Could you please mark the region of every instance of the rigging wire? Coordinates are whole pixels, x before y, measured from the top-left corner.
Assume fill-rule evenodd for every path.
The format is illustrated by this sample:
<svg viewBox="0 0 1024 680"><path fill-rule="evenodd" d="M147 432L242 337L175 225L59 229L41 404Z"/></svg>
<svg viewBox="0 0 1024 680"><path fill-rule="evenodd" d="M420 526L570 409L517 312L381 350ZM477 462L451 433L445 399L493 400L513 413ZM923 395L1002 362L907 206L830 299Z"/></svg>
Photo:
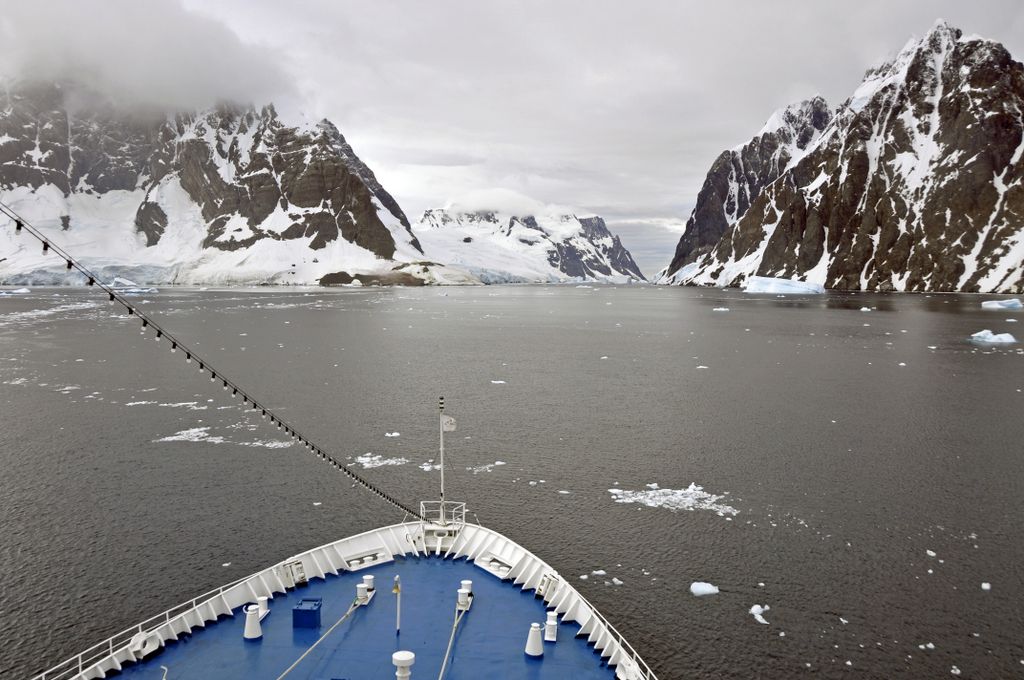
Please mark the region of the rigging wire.
<svg viewBox="0 0 1024 680"><path fill-rule="evenodd" d="M100 278L60 247L54 244L35 227L7 204L0 200L0 213L14 221L16 235L24 231L41 242L43 254L50 252L65 260L68 271L76 270L85 277L87 286L98 288L108 295L109 302L122 304L129 316L136 316L141 320L143 329L152 328L157 339L166 338L172 352L180 350L188 363L197 361L200 373L208 373L212 382L221 382L225 390L231 390L232 396L241 396L243 405L251 408L324 462L343 473L355 482L406 514L424 520L420 513L402 503L350 469L288 423L262 402L258 401L231 379L162 327L149 315L137 308L112 285L103 284Z"/></svg>

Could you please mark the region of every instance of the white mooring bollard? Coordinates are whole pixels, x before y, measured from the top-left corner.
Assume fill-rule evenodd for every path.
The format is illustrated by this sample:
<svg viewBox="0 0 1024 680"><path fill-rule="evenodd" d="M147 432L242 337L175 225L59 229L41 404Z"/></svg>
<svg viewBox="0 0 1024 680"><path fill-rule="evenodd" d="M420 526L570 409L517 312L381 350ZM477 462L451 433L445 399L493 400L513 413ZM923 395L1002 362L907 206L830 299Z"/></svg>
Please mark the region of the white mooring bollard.
<svg viewBox="0 0 1024 680"><path fill-rule="evenodd" d="M257 600L260 621L269 613L268 597L264 596L259 596Z"/></svg>
<svg viewBox="0 0 1024 680"><path fill-rule="evenodd" d="M464 588L460 588L457 592L457 598L458 606L462 608L467 608L469 605L469 591Z"/></svg>
<svg viewBox="0 0 1024 680"><path fill-rule="evenodd" d="M357 600L361 603L366 603L368 599L368 590L367 586L365 582L361 582L356 585L357 593Z"/></svg>
<svg viewBox="0 0 1024 680"><path fill-rule="evenodd" d="M367 587L367 591L373 591L375 588L375 577L372 575L363 575L363 582Z"/></svg>
<svg viewBox="0 0 1024 680"><path fill-rule="evenodd" d="M259 616L259 606L256 604L250 604L245 606L244 611L246 616L245 621L243 637L247 640L259 640L262 636L262 631Z"/></svg>
<svg viewBox="0 0 1024 680"><path fill-rule="evenodd" d="M547 642L556 642L557 636L557 625L558 627L557 613L553 611L549 611L547 614L547 618L545 626L544 639Z"/></svg>
<svg viewBox="0 0 1024 680"><path fill-rule="evenodd" d="M525 649L525 654L534 657L542 657L544 652L541 634L541 627L539 623L532 623L529 633Z"/></svg>
<svg viewBox="0 0 1024 680"><path fill-rule="evenodd" d="M468 593L472 594L472 584L473 584L472 580L461 580L461 588L466 590Z"/></svg>
<svg viewBox="0 0 1024 680"><path fill-rule="evenodd" d="M415 654L410 651L399 651L392 654L392 661L396 668L396 680L408 680L411 676L410 667L415 663Z"/></svg>

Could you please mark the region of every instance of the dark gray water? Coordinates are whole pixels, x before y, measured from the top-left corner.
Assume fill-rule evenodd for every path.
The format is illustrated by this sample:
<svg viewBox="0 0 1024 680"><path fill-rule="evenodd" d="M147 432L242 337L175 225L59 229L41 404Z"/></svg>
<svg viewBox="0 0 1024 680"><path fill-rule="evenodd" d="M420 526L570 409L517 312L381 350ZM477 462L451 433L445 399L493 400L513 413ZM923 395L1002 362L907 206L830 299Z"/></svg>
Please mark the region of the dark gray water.
<svg viewBox="0 0 1024 680"><path fill-rule="evenodd" d="M140 304L316 441L343 456L371 455L410 462L358 470L410 505L435 494L439 473L418 467L436 456L436 397L443 393L460 428L448 442L448 497L467 500L482 522L512 537L577 581L577 587L605 613L663 678L924 677L1008 678L1024 676L1024 455L1024 355L1020 345L984 350L964 340L982 328L1024 335L1023 313L983 312L975 296L845 295L776 298L709 289L498 287L463 289L164 291ZM140 335L137 322L81 291L39 289L0 303L0 677L27 677L150 615L307 548L403 518L296 447L274 448L283 438L153 337ZM697 502L693 511L616 502L611 488L648 494L641 498ZM697 599L688 592L691 581L714 582L721 594ZM763 626L748 612L754 604L769 605Z"/></svg>

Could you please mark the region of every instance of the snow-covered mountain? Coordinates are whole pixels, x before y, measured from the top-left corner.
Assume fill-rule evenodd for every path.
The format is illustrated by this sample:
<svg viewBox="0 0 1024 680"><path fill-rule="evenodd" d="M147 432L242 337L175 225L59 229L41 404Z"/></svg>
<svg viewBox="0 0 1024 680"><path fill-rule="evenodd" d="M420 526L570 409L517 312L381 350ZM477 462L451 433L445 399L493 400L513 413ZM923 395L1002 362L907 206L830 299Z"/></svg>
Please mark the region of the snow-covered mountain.
<svg viewBox="0 0 1024 680"><path fill-rule="evenodd" d="M31 222L56 234L56 241L105 276L124 275L141 283L290 283L347 282L353 280L413 283L452 279L443 267L427 263L404 213L355 153L335 126L326 120L296 125L283 123L274 109L223 105L207 111L171 115L121 110L72 84L20 83L0 92L0 196ZM0 230L0 279L9 282L63 282L67 276L61 262L40 253L36 245Z"/></svg>
<svg viewBox="0 0 1024 680"><path fill-rule="evenodd" d="M556 212L533 215L521 215L485 210L434 209L426 211L412 229L430 257L467 273L485 283L528 282L564 282L577 280L624 282L645 280L629 252L607 228L602 217L584 217Z"/></svg>
<svg viewBox="0 0 1024 680"><path fill-rule="evenodd" d="M967 36L940 20L922 40L911 40L894 59L868 72L854 94L830 117L822 101L813 100L773 116L766 128L741 149L723 153L712 167L673 260L657 279L661 284L738 285L754 275L800 279L835 289L868 290L1024 292L1024 68L998 43Z"/></svg>

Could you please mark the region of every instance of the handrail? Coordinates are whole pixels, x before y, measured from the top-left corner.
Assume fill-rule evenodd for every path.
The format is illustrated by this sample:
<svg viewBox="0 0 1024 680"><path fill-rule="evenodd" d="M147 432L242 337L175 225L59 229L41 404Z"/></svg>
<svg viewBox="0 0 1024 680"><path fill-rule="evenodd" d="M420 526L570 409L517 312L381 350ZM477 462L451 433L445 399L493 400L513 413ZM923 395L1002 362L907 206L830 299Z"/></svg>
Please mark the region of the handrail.
<svg viewBox="0 0 1024 680"><path fill-rule="evenodd" d="M150 631L166 623L179 614L194 609L200 604L213 599L234 587L253 578L271 571L298 558L339 542L335 541L308 550L274 564L269 567L240 578L227 584L172 607L133 626L117 633L35 676L30 680L62 680L76 675L88 668L95 662L110 655L137 634ZM380 529L372 529L340 540L350 540L377 533ZM63 671L62 675L50 675L73 663L73 669ZM120 638L122 643L114 644ZM102 654L95 654L102 649ZM401 524L393 526L405 526Z"/></svg>
<svg viewBox="0 0 1024 680"><path fill-rule="evenodd" d="M150 632L169 622L177 616L217 597L238 585L316 552L345 541L354 540L388 530L399 528L420 527L420 522L404 522L374 529L318 546L278 562L264 569L238 579L180 604L174 606L131 627L121 631L35 676L30 680L68 680L75 677L124 646L137 634ZM606 619L604 615L567 580L555 572L562 584L569 588L611 634L629 658L643 674L644 680L657 680L657 676L621 633ZM494 530L477 524L477 528L501 537L515 545L529 556L550 568L546 562L519 544Z"/></svg>

